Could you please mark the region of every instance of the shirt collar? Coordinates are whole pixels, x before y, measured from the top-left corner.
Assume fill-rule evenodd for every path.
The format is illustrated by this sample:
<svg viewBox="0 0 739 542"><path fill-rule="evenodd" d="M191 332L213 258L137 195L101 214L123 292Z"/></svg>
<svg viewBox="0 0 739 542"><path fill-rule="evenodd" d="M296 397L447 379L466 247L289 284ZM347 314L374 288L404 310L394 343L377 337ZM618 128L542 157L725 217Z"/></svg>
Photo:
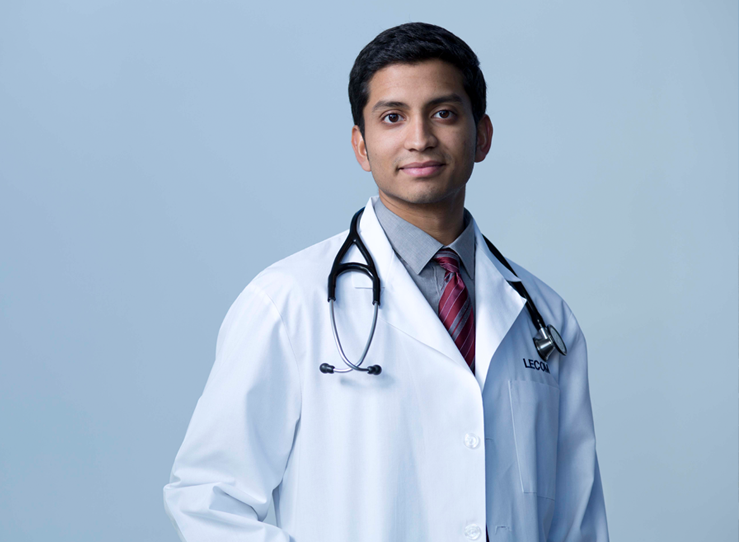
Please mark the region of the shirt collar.
<svg viewBox="0 0 739 542"><path fill-rule="evenodd" d="M445 246L422 230L393 213L377 197L374 207L377 218L394 250L403 261L418 275L429 262L440 248ZM470 278L474 281L475 259L475 238L474 223L471 215L465 208L464 215L464 229L457 239L448 246L458 254L462 263Z"/></svg>

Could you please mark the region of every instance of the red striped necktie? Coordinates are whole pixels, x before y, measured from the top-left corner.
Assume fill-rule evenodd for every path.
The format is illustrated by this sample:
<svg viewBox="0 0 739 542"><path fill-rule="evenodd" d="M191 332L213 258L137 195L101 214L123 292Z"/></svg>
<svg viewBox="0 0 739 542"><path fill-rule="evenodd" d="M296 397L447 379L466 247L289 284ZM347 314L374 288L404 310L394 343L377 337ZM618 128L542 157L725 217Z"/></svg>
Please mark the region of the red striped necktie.
<svg viewBox="0 0 739 542"><path fill-rule="evenodd" d="M474 374L475 366L475 325L472 304L468 291L462 279L459 267L459 258L454 250L447 248L441 248L433 258L445 271L445 285L439 304L439 317L454 341L463 357Z"/></svg>
<svg viewBox="0 0 739 542"><path fill-rule="evenodd" d="M475 370L475 327L472 303L467 289L462 279L459 269L459 258L454 250L447 248L441 248L433 258L445 271L445 287L439 303L439 317L446 328L449 332L463 357L474 374ZM489 542L489 536L486 527L486 540Z"/></svg>

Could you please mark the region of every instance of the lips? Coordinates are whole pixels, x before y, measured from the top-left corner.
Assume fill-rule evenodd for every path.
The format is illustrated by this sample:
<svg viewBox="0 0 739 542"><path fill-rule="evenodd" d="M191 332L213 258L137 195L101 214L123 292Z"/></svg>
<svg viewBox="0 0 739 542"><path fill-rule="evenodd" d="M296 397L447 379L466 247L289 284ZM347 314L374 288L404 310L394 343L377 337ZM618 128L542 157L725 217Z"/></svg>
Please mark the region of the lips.
<svg viewBox="0 0 739 542"><path fill-rule="evenodd" d="M423 162L413 162L400 167L399 169L410 176L417 177L425 177L433 175L442 169L445 165L444 163L437 161L427 161Z"/></svg>

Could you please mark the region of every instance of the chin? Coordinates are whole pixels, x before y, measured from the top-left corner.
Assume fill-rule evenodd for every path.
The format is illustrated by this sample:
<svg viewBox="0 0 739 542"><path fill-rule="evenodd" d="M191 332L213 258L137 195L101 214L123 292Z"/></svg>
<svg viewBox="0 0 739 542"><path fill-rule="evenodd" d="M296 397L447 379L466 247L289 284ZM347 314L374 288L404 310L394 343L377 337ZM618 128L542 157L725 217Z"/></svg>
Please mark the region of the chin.
<svg viewBox="0 0 739 542"><path fill-rule="evenodd" d="M390 194L390 195L407 203L416 205L433 204L443 201L451 197L453 197L454 193L447 190L438 190L428 189L432 187L425 187L425 190L413 190L400 194Z"/></svg>

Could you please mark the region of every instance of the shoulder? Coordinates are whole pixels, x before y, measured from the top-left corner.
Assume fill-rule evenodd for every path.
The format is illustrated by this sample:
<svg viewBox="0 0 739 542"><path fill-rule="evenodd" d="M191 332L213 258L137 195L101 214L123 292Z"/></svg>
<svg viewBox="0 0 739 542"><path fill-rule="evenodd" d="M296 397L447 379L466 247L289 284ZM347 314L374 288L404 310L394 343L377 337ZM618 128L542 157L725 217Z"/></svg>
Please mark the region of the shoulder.
<svg viewBox="0 0 739 542"><path fill-rule="evenodd" d="M541 279L520 265L508 259L508 261L523 284L547 324L554 325L568 345L576 341L584 339L580 326L572 310L565 300L551 287Z"/></svg>
<svg viewBox="0 0 739 542"><path fill-rule="evenodd" d="M336 255L347 234L345 231L295 253L269 266L256 276L250 285L260 289L275 302L284 301L285 296L303 296L309 293L313 294L321 292L321 297L327 297L327 278Z"/></svg>
<svg viewBox="0 0 739 542"><path fill-rule="evenodd" d="M300 306L307 306L320 300L325 303L327 299L327 279L334 259L347 234L345 231L313 245L274 263L262 271L245 287L232 306L228 313L238 313L250 306L263 306L284 316L294 311Z"/></svg>

